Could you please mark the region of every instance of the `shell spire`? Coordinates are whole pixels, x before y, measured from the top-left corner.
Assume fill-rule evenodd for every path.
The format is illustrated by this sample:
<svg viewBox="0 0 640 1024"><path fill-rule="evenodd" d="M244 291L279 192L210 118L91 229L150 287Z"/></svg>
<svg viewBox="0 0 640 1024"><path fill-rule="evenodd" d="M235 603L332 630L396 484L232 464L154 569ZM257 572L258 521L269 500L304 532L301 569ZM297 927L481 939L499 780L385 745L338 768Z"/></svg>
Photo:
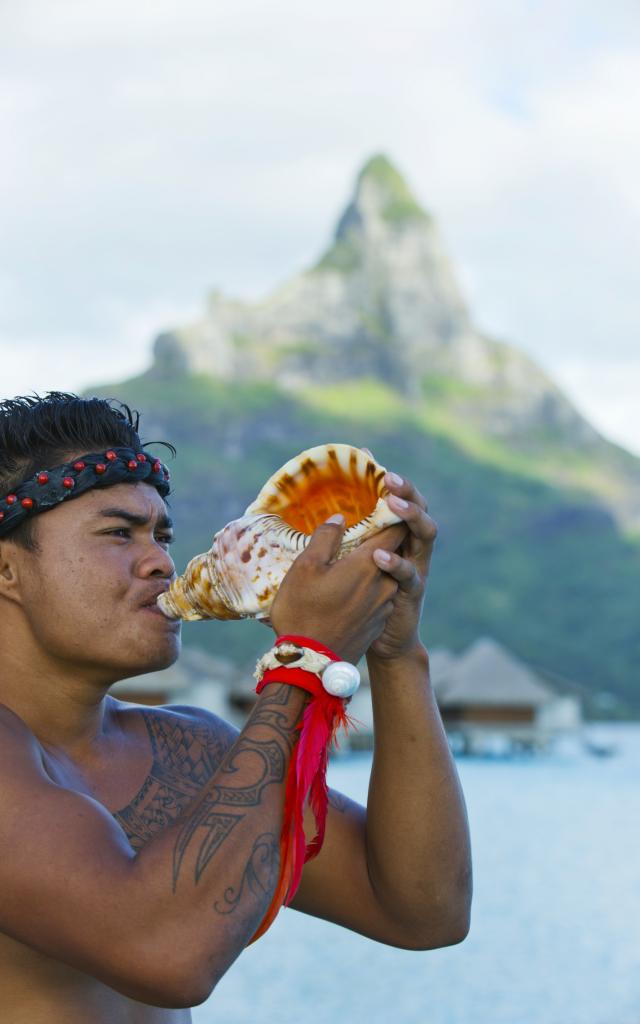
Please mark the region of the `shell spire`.
<svg viewBox="0 0 640 1024"><path fill-rule="evenodd" d="M191 560L184 572L157 601L165 616L187 620L255 618L268 619L270 607L286 573L295 559L307 545L314 530L334 513L341 512L346 518L346 527L338 557L342 557L370 536L401 520L389 507L384 499L388 491L384 484L385 469L359 447L335 443L308 449L289 461L269 479L241 518L233 521L215 534L211 548Z"/></svg>
<svg viewBox="0 0 640 1024"><path fill-rule="evenodd" d="M209 574L209 561L208 552L196 556L189 562L183 574L175 580L159 602L163 612L170 617L191 621L212 618L221 619L236 619L241 617L238 613L234 612L216 592Z"/></svg>

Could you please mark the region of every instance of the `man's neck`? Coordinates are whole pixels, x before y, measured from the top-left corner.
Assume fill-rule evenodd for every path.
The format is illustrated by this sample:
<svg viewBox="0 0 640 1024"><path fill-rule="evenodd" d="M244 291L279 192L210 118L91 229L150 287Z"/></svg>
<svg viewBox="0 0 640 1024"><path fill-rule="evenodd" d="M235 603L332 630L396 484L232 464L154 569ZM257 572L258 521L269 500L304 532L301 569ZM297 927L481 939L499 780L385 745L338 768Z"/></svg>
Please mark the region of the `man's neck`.
<svg viewBox="0 0 640 1024"><path fill-rule="evenodd" d="M91 751L100 745L110 725L109 699L104 700L111 681L98 682L87 673L61 665L34 652L25 664L25 658L17 658L9 643L4 655L0 675L0 701L20 716L39 741L46 746L63 749L72 756L82 759L91 757Z"/></svg>

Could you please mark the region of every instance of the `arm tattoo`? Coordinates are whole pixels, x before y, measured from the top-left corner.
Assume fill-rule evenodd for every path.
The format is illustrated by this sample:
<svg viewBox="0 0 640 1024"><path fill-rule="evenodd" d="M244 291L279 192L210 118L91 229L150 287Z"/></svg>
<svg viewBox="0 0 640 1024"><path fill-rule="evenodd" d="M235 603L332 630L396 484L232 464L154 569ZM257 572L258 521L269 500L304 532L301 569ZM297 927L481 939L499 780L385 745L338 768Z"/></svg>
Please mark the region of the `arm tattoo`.
<svg viewBox="0 0 640 1024"><path fill-rule="evenodd" d="M220 721L218 729L186 716L150 709L141 712L150 742L152 754L152 765L148 776L131 802L113 815L123 829L133 849L139 851L153 837L159 834L178 817L184 814L214 774L231 742L226 725Z"/></svg>
<svg viewBox="0 0 640 1024"><path fill-rule="evenodd" d="M285 684L279 684L269 696L268 703L263 703L255 706L247 722L246 728L250 726L268 726L277 732L289 750L293 748L296 739L295 730L296 723L292 723L290 713L276 708L286 708L289 704L292 693L292 687Z"/></svg>
<svg viewBox="0 0 640 1024"><path fill-rule="evenodd" d="M233 913L238 906L245 890L254 897L259 899L264 909L268 905L273 887L277 879L279 856L278 841L273 833L263 833L256 840L250 854L239 884L225 889L222 899L215 902L214 909L218 914L225 915Z"/></svg>
<svg viewBox="0 0 640 1024"><path fill-rule="evenodd" d="M216 851L244 815L240 814L219 813L212 809L212 805L215 801L208 797L188 820L179 835L174 849L173 862L173 891L176 891L177 882L184 855L195 834L200 830L202 834L195 867L195 884L197 884L204 870Z"/></svg>
<svg viewBox="0 0 640 1024"><path fill-rule="evenodd" d="M291 688L283 684L251 714L244 731L224 759L203 804L186 821L178 836L174 850L173 887L176 891L184 858L195 851L196 862L194 871L196 884L212 858L238 823L245 817L248 809L261 805L264 791L271 783L282 783L286 776L286 758L293 746L298 718L274 709L273 705L285 708L291 697ZM232 887L225 892L224 903L234 904L226 912L230 912L240 900L245 889L255 894L260 881L270 875L265 869L272 859L265 833L256 842L238 889ZM246 779L249 766L253 766L252 776L249 782L233 784L235 776L241 772L242 765ZM270 738L257 738L255 731L267 727Z"/></svg>
<svg viewBox="0 0 640 1024"><path fill-rule="evenodd" d="M221 767L221 773L232 775L238 771L237 763L242 756L249 752L255 754L261 763L262 775L252 784L239 787L217 785L212 792L217 802L237 806L257 806L260 802L263 789L271 782L282 782L285 777L285 756L277 740L261 741L248 737L242 737Z"/></svg>
<svg viewBox="0 0 640 1024"><path fill-rule="evenodd" d="M244 813L223 813L214 809L222 805L244 808L259 805L264 788L272 781L281 782L285 777L285 759L276 741L260 742L242 736L221 768L221 773L232 774L237 771L236 763L241 756L248 751L256 753L260 759L262 772L260 778L248 786L238 787L214 785L203 802L184 824L176 842L173 859L173 889L175 893L183 859L188 848L197 833L200 841L195 868L195 880L196 884L211 858L238 822L244 818Z"/></svg>
<svg viewBox="0 0 640 1024"><path fill-rule="evenodd" d="M270 783L282 783L286 776L287 759L297 740L297 728L302 714L294 715L290 707L292 688L284 684L274 687L253 711L241 736L236 738L227 723L159 709L141 710L151 747L153 766L133 801L113 814L136 851L178 819L183 820L173 849L172 888L175 893L180 877L185 875L185 861L193 861L193 884L197 885L216 854L250 809L260 805L265 790ZM216 913L231 914L247 896L268 904L277 877L279 858L278 836L265 831L255 840L239 881L227 888L215 905ZM245 781L240 785L238 774L244 774Z"/></svg>

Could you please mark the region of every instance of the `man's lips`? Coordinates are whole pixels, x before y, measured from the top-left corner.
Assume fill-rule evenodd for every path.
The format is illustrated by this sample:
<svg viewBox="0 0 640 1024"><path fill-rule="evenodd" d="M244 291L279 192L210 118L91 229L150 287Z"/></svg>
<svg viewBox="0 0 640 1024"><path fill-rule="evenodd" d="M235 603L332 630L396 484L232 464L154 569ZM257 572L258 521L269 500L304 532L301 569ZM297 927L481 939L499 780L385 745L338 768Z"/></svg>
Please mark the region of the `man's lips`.
<svg viewBox="0 0 640 1024"><path fill-rule="evenodd" d="M165 593L168 588L164 588L145 600L140 606L142 610L160 617L162 619L167 623L172 623L179 622L179 620L172 619L164 615L157 603L157 600L161 593Z"/></svg>
<svg viewBox="0 0 640 1024"><path fill-rule="evenodd" d="M143 610L156 614L156 613L161 615L163 614L155 601L152 603L145 604L141 606Z"/></svg>
<svg viewBox="0 0 640 1024"><path fill-rule="evenodd" d="M172 619L164 615L160 608L155 604L151 605L144 605L139 609L144 613L148 614L161 622L165 626L170 628L177 632L180 630L182 624L180 619Z"/></svg>

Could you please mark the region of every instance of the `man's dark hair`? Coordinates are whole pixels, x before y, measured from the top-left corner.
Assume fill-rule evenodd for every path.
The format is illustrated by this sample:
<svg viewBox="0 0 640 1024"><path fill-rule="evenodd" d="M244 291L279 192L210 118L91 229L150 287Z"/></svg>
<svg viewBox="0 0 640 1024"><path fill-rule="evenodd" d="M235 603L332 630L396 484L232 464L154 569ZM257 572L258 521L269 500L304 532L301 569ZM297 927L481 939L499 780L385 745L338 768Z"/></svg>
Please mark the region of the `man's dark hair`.
<svg viewBox="0 0 640 1024"><path fill-rule="evenodd" d="M74 394L62 392L49 392L45 396L31 395L0 401L0 497L9 493L22 482L40 471L65 462L69 456L97 451L111 447L128 447L140 451L142 446L138 433L140 415L127 405L114 399L82 398ZM30 551L38 551L34 531L36 517L24 521L8 535L11 541ZM159 442L165 444L175 455L175 449L165 442Z"/></svg>

